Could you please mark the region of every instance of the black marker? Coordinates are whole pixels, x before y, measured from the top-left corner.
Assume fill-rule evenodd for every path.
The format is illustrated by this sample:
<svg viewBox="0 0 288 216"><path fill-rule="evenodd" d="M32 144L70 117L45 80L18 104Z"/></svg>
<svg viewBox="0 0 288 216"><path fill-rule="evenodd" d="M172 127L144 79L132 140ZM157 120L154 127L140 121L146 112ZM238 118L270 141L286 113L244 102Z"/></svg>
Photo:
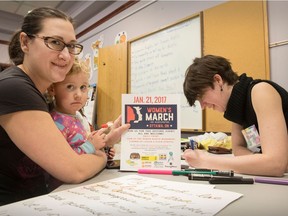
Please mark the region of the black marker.
<svg viewBox="0 0 288 216"><path fill-rule="evenodd" d="M216 176L214 176L210 178L209 181L210 184L254 184L254 179L252 178L245 178L236 176L232 177Z"/></svg>
<svg viewBox="0 0 288 216"><path fill-rule="evenodd" d="M190 173L192 174L188 174L188 179L191 180L197 180L208 181L212 178L214 177L218 179L221 178L219 179L226 178L232 178L232 177L225 177L217 176L210 174L194 174ZM238 176L233 176L234 179L235 178L241 179L244 177Z"/></svg>
<svg viewBox="0 0 288 216"><path fill-rule="evenodd" d="M205 168L201 169L196 168L194 169L185 169L185 171L205 171L214 172L216 176L228 176L233 177L234 175L234 171L230 170L231 171L222 171L210 169L203 169Z"/></svg>
<svg viewBox="0 0 288 216"><path fill-rule="evenodd" d="M210 180L213 176L214 175L204 174L188 174L188 179L191 180L197 180L206 181Z"/></svg>

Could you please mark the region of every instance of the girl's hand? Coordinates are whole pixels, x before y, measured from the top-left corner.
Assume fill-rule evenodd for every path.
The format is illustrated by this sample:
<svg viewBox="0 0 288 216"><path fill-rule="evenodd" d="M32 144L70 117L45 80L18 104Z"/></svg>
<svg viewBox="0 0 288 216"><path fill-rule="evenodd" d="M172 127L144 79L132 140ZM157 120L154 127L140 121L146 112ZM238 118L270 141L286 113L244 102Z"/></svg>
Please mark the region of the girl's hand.
<svg viewBox="0 0 288 216"><path fill-rule="evenodd" d="M106 143L105 142L106 133L105 135L105 129L99 129L101 130L94 131L88 136L88 140L93 144L96 150L99 150L105 147Z"/></svg>

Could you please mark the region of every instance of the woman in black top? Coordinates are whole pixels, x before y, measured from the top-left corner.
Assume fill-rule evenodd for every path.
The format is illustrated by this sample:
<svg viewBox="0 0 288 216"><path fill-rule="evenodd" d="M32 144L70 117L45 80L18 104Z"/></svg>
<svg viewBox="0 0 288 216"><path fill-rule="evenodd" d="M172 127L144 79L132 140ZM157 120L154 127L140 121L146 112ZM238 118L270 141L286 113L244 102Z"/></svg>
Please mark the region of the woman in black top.
<svg viewBox="0 0 288 216"><path fill-rule="evenodd" d="M9 46L9 53L11 60L18 66L12 66L0 73L0 190L0 205L18 201L47 193L54 189L55 180L66 183L79 183L92 177L105 167L107 160L106 154L100 150L93 154L85 154L79 155L72 149L56 126L49 113L45 99L43 95L48 87L53 83L62 81L72 66L75 58L82 50L83 46L77 43L71 18L62 12L52 8L44 7L32 10L25 16L21 30L14 35ZM129 125L121 125L121 116L114 123L111 131L105 138L106 145L112 145L120 139L122 133L128 129Z"/></svg>

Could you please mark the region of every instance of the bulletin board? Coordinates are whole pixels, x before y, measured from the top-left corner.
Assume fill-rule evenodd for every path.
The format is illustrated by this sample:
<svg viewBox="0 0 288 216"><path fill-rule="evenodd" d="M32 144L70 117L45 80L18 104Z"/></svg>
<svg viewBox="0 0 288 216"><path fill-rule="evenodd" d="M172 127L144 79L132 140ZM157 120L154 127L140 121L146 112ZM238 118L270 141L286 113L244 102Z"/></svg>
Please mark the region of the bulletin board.
<svg viewBox="0 0 288 216"><path fill-rule="evenodd" d="M128 92L135 94L181 94L181 131L199 130L203 130L203 112L199 103L197 102L192 108L188 103L183 92L183 84L186 70L195 57L201 57L202 51L201 20L201 14L197 14L181 20L173 24L148 34L129 41L128 48L128 61Z"/></svg>

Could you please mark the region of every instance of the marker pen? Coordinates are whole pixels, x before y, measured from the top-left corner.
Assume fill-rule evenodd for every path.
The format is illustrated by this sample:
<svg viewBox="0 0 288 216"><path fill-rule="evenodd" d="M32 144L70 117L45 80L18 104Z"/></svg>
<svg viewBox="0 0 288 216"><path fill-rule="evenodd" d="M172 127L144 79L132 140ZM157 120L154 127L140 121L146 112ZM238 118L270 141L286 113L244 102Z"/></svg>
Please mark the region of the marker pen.
<svg viewBox="0 0 288 216"><path fill-rule="evenodd" d="M188 174L188 179L191 180L200 180L207 181L213 178L222 179L222 177L221 176L217 176L208 174ZM239 177L234 176L233 178L237 178L241 179L243 178L239 176ZM230 178L232 177L227 177Z"/></svg>
<svg viewBox="0 0 288 216"><path fill-rule="evenodd" d="M209 169L199 168L201 169L197 168L193 169L193 168L191 169L185 169L185 171L204 171L215 172L215 175L220 176L230 176L230 177L234 176L234 171L232 170L228 171L224 171Z"/></svg>
<svg viewBox="0 0 288 216"><path fill-rule="evenodd" d="M173 170L172 173L172 175L183 175L188 176L188 174L205 174L212 175L216 175L216 172L212 171L194 171L196 170L192 171L178 170Z"/></svg>
<svg viewBox="0 0 288 216"><path fill-rule="evenodd" d="M216 176L214 176L210 178L209 181L210 184L254 184L254 179L252 178L245 178L236 176L232 177Z"/></svg>
<svg viewBox="0 0 288 216"><path fill-rule="evenodd" d="M211 179L212 176L213 178L213 175L205 174L188 174L188 179L191 180L196 180L207 181Z"/></svg>
<svg viewBox="0 0 288 216"><path fill-rule="evenodd" d="M138 169L138 173L141 174L157 174L180 175L188 176L190 174L204 174L216 176L216 172L210 171L193 171L177 170L163 170L147 169Z"/></svg>
<svg viewBox="0 0 288 216"><path fill-rule="evenodd" d="M161 170L145 169L138 169L138 173L141 174L159 174L168 175L172 175L172 171L170 170Z"/></svg>
<svg viewBox="0 0 288 216"><path fill-rule="evenodd" d="M255 182L260 183L273 184L284 185L288 185L288 179L278 178L279 179L275 178L270 178L266 177L268 178L262 177L255 177L254 180Z"/></svg>
<svg viewBox="0 0 288 216"><path fill-rule="evenodd" d="M101 125L101 128L110 128L113 124L113 122L108 122L106 123Z"/></svg>

